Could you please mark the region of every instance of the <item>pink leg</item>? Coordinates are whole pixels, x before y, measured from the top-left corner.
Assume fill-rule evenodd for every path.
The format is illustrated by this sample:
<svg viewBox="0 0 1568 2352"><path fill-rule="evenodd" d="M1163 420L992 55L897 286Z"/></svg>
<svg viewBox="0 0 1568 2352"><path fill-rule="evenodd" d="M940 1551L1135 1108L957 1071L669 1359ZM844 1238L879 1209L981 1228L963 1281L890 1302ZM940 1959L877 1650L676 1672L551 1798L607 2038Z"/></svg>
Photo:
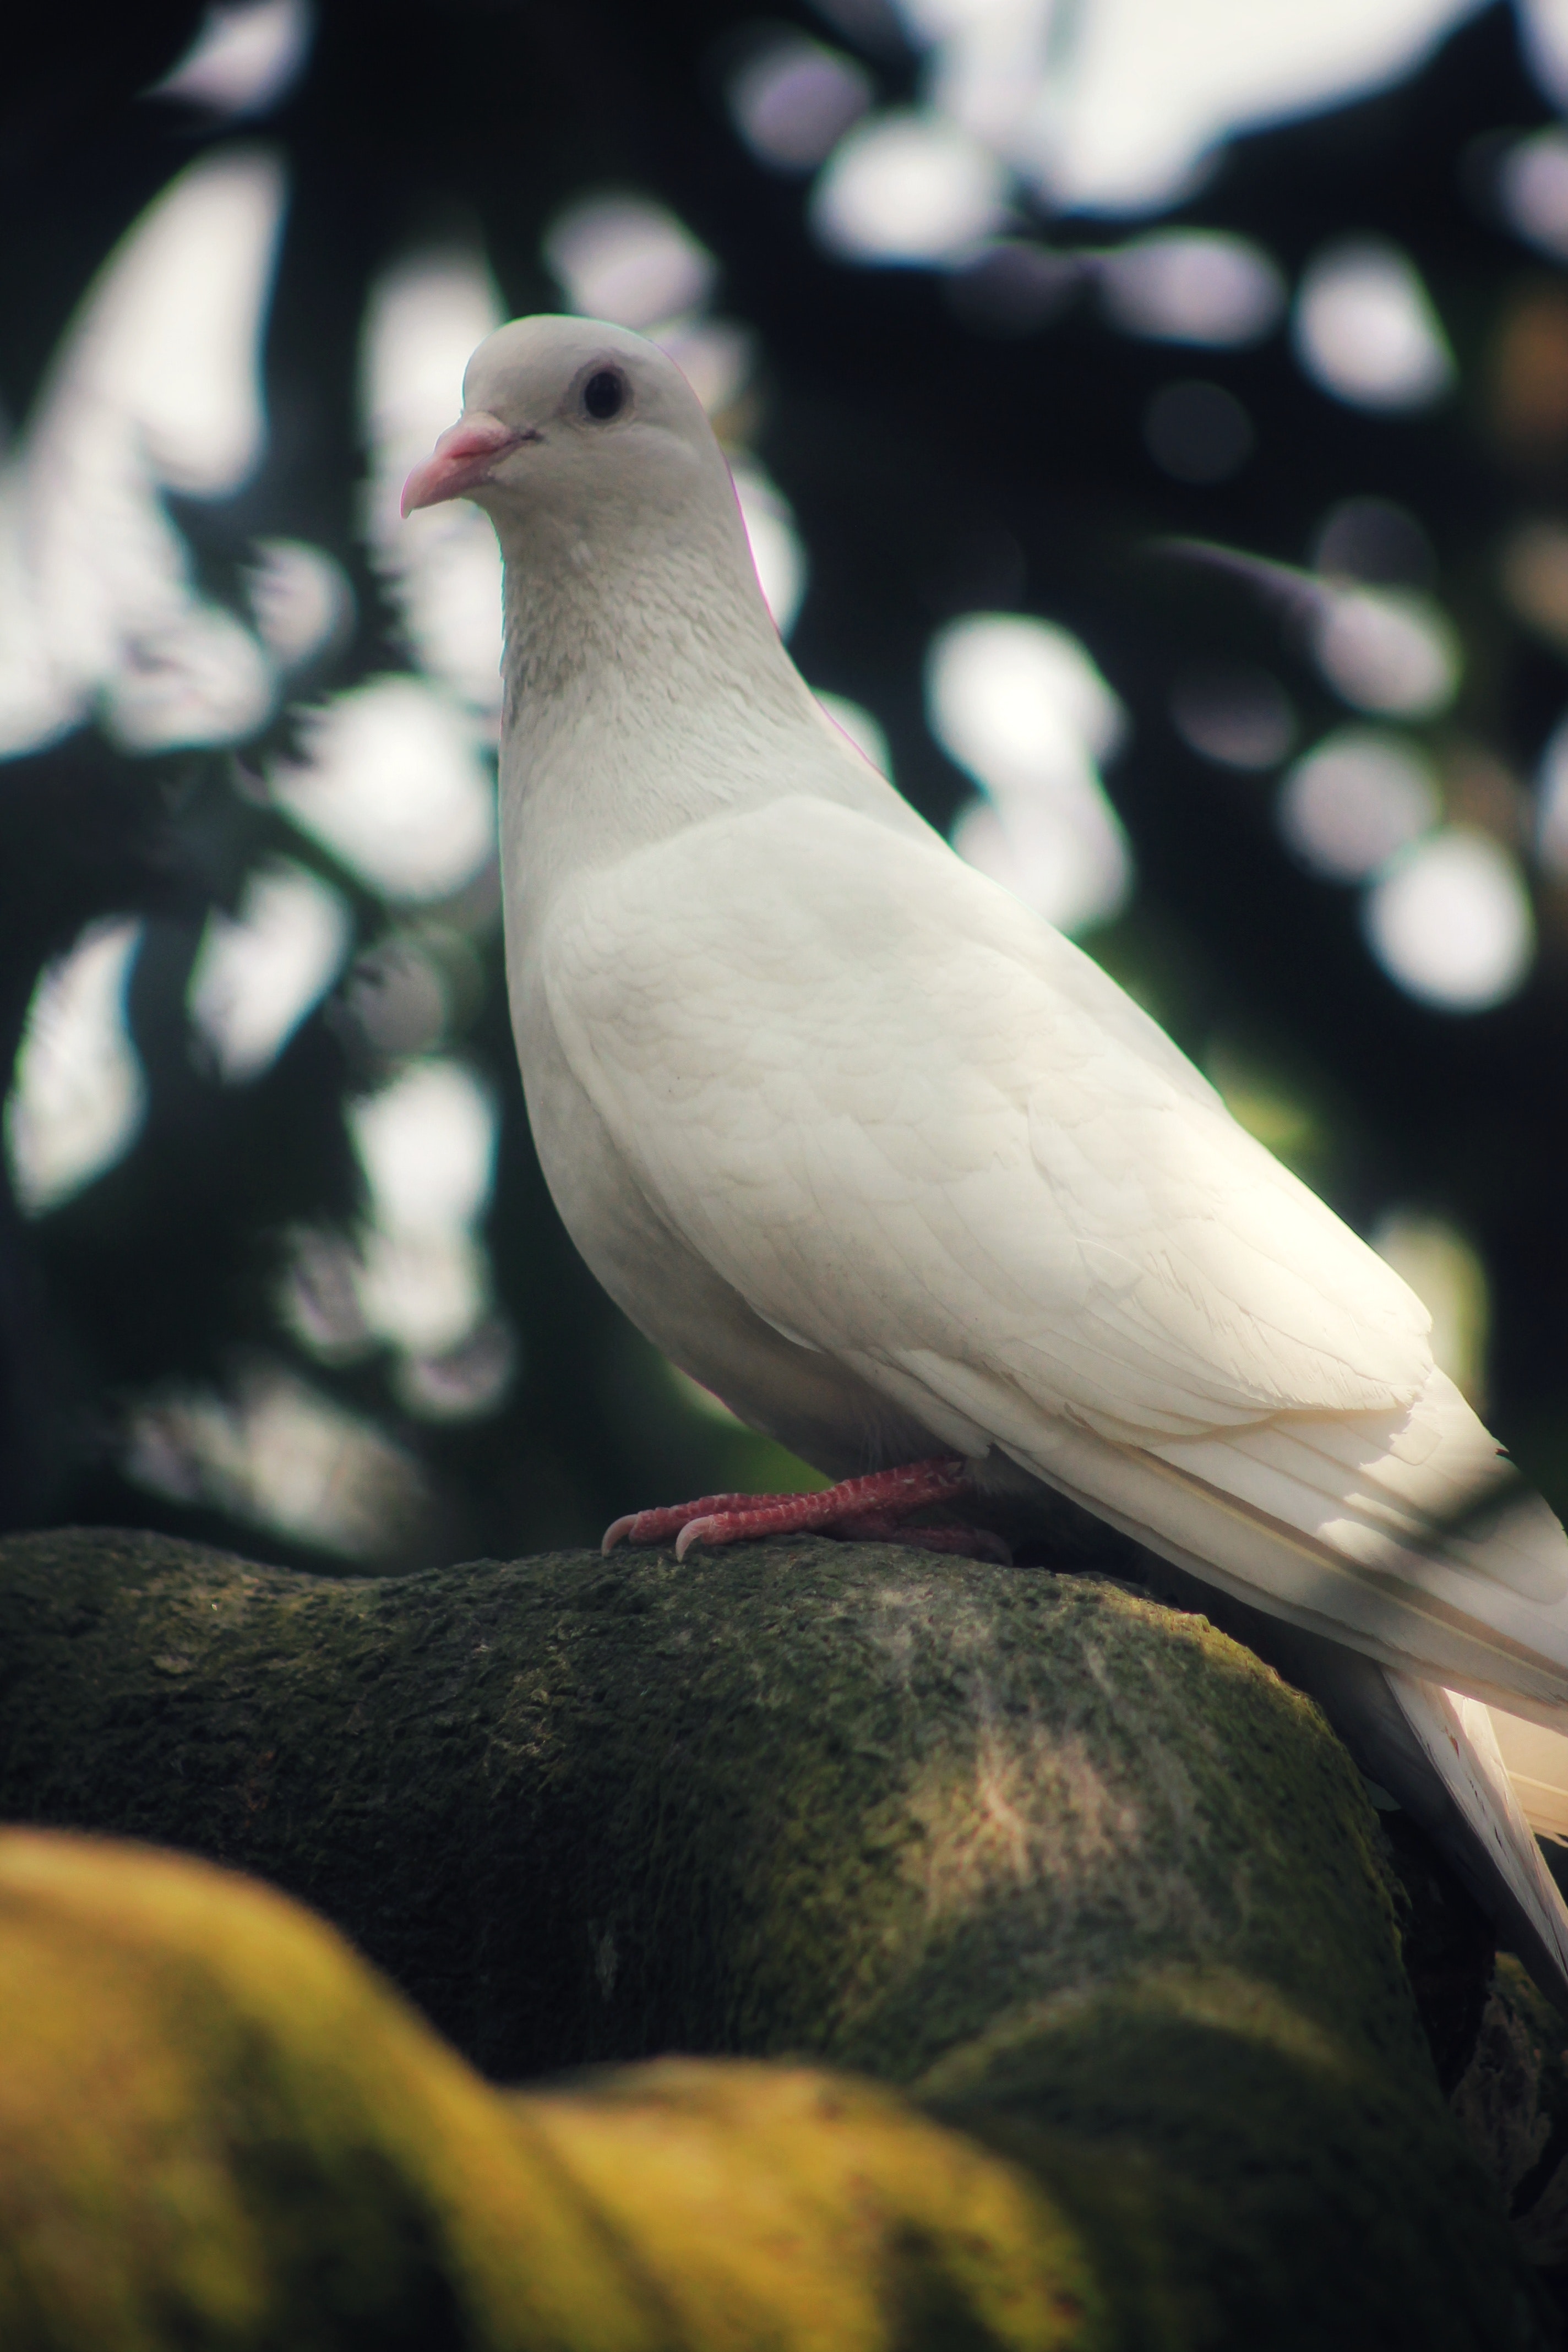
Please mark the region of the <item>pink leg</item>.
<svg viewBox="0 0 1568 2352"><path fill-rule="evenodd" d="M628 1515L614 1523L602 1540L606 1554L625 1538L635 1544L661 1543L675 1535L677 1557L683 1559L694 1544L710 1547L779 1532L825 1532L839 1538L899 1542L927 1549L1007 1557L986 1531L951 1527L907 1528L901 1524L910 1513L958 1497L972 1485L967 1465L960 1457L940 1457L845 1481L818 1493L765 1496L739 1495L710 1496L684 1505Z"/></svg>

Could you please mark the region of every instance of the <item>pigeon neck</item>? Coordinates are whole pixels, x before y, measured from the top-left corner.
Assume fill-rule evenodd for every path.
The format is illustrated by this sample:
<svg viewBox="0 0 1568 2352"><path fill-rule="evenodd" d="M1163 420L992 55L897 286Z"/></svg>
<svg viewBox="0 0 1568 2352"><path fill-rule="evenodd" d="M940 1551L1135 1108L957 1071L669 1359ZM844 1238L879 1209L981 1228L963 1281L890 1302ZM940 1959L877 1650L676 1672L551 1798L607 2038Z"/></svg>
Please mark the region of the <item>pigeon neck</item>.
<svg viewBox="0 0 1568 2352"><path fill-rule="evenodd" d="M804 728L816 740L821 717L784 648L761 594L739 512L660 520L658 529L588 536L558 523L531 531L526 545L505 547L503 822L541 844L557 817L570 824L578 856L622 851L737 804L737 799L766 796L759 779L788 764L786 746ZM759 762L759 751L771 741L775 758Z"/></svg>
<svg viewBox="0 0 1568 2352"><path fill-rule="evenodd" d="M753 696L789 666L760 592L739 513L719 517L702 515L674 524L662 516L653 529L584 530L565 519L547 518L521 546L502 547L505 562L503 673L510 700L521 713L555 702L602 698L613 679L659 687L661 698L701 701L741 684Z"/></svg>

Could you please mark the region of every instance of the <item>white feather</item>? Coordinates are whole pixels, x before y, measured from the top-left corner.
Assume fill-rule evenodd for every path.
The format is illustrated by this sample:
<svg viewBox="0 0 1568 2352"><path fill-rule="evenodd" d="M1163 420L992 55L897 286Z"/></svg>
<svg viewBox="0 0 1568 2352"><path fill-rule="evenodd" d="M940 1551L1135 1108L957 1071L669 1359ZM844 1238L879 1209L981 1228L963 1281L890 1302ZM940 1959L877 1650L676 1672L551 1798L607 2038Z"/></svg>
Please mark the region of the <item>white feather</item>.
<svg viewBox="0 0 1568 2352"><path fill-rule="evenodd" d="M1505 1709L1493 1707L1489 1710L1503 1763L1526 1819L1536 1835L1559 1845L1568 1844L1568 1737L1521 1718Z"/></svg>
<svg viewBox="0 0 1568 2352"><path fill-rule="evenodd" d="M1420 1677L1448 1680L1568 1726L1568 1542L1429 1357L1425 1310L1384 1262L1237 1125L1205 1083L1081 953L934 844L889 832L859 812L795 797L698 825L580 878L560 896L539 949L546 1000L564 1059L616 1149L668 1224L767 1325L844 1365L942 1442L982 1456L990 1447L1250 1599ZM729 1366L710 1361L699 1374L723 1393ZM1484 1531L1447 1524L1485 1508Z"/></svg>
<svg viewBox="0 0 1568 2352"><path fill-rule="evenodd" d="M1560 1977L1568 1979L1568 1910L1544 1862L1507 1768L1489 1710L1481 1703L1434 1685L1391 1674L1387 1678L1392 1695L1426 1756L1454 1799L1480 1847L1489 1858Z"/></svg>

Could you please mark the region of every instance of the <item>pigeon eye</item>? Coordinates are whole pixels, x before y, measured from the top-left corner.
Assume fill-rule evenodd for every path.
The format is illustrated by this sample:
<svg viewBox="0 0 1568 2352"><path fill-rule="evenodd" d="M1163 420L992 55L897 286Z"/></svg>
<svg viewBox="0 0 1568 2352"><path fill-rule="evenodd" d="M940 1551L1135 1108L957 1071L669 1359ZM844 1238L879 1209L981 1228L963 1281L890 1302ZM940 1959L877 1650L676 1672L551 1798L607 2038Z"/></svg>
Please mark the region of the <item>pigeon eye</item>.
<svg viewBox="0 0 1568 2352"><path fill-rule="evenodd" d="M626 391L625 381L617 372L605 368L590 377L583 391L583 405L588 416L597 422L608 421L619 414L626 404Z"/></svg>

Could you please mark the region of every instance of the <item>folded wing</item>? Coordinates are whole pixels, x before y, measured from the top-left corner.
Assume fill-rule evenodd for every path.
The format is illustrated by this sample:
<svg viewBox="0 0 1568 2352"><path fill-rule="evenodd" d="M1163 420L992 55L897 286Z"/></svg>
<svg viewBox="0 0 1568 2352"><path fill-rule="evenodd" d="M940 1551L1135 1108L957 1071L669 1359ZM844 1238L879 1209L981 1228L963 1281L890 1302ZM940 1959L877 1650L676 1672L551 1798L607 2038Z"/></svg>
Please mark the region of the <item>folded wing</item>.
<svg viewBox="0 0 1568 2352"><path fill-rule="evenodd" d="M550 1009L566 1056L626 1161L675 1228L768 1323L852 1366L942 1438L980 1456L994 1447L1201 1572L1409 1670L1556 1722L1568 1701L1568 1542L1430 1360L1426 1311L1394 1272L1234 1121L1200 1075L1088 958L942 845L827 803L795 798L706 823L580 880L556 908L542 948Z"/></svg>

